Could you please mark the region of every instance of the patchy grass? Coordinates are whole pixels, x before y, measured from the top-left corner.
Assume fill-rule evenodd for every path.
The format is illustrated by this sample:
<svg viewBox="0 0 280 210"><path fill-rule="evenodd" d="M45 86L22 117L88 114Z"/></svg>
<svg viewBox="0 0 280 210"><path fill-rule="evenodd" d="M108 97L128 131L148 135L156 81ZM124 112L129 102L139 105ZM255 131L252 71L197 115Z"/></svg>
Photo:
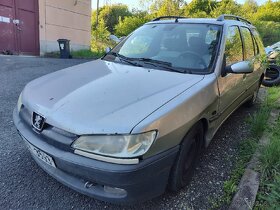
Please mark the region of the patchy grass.
<svg viewBox="0 0 280 210"><path fill-rule="evenodd" d="M100 51L84 50L80 50L76 51L72 51L71 54L73 58L78 58L93 59L99 58L103 56L104 54L105 53Z"/></svg>
<svg viewBox="0 0 280 210"><path fill-rule="evenodd" d="M95 59L99 58L103 56L105 52L101 51L84 50L79 50L77 51L71 51L70 55L71 53L72 58L77 59ZM57 58L61 57L60 56L60 52L56 51L54 52L46 53L44 57Z"/></svg>
<svg viewBox="0 0 280 210"><path fill-rule="evenodd" d="M267 98L267 102L268 106L272 107L270 108L279 109L280 107L280 102L276 102L279 101L280 97L280 87L272 87L268 89L268 93L269 97Z"/></svg>
<svg viewBox="0 0 280 210"><path fill-rule="evenodd" d="M248 138L250 139L245 139L239 146L239 153L237 162L234 169L231 174L230 179L224 182L224 186L223 187L224 193L222 197L215 201L211 201L212 205L212 209L218 209L222 206L227 205L231 202L233 196L237 190L238 185L240 180L242 176L245 171L246 165L249 161L254 153L257 147L257 142L258 142L256 138Z"/></svg>
<svg viewBox="0 0 280 210"><path fill-rule="evenodd" d="M276 125L267 125L267 132L271 134L270 136L270 140L268 144L260 148L261 153L260 160L260 168L261 176L260 187L258 192L256 201L254 209L280 209L280 119L278 118ZM272 109L280 109L280 87L273 87L269 88L269 92L267 102L268 106Z"/></svg>
<svg viewBox="0 0 280 210"><path fill-rule="evenodd" d="M270 112L271 108L266 102L265 102L256 113L252 116L251 115L247 121L250 125L251 133L252 137L256 139L259 139L265 130L267 126L266 122L269 117ZM266 100L267 102L267 99Z"/></svg>
<svg viewBox="0 0 280 210"><path fill-rule="evenodd" d="M280 87L273 87L268 90L268 96L257 112L246 120L250 127L251 138L244 140L239 146L239 152L238 159L236 163L235 168L232 172L229 180L225 181L223 186L224 194L219 200L211 201L212 205L212 209L218 209L222 206L228 205L231 201L233 197L237 190L238 185L247 165L258 146L258 143L260 138L266 129L269 129L269 125L267 123L271 109L274 108L280 108L280 103L276 103L280 98ZM274 133L274 140L271 141L271 145L267 148L262 150L263 154L261 158L262 166L262 170L268 180L272 180L272 183L263 182L263 193L258 196L259 200L259 203L262 203L261 208L256 209L267 209L268 205L272 209L280 209L280 121L279 119L278 127L273 129ZM268 187L272 193L270 196L265 196L267 192ZM270 206L268 204L269 202Z"/></svg>
<svg viewBox="0 0 280 210"><path fill-rule="evenodd" d="M270 141L267 145L262 148L261 153L260 162L261 180L260 187L259 191L257 195L257 200L254 209L280 209L280 119L278 119L277 124L273 127L269 129L272 134Z"/></svg>
<svg viewBox="0 0 280 210"><path fill-rule="evenodd" d="M53 58L59 58L60 57L60 53L57 51L53 51L55 52L49 52L44 54L44 57Z"/></svg>

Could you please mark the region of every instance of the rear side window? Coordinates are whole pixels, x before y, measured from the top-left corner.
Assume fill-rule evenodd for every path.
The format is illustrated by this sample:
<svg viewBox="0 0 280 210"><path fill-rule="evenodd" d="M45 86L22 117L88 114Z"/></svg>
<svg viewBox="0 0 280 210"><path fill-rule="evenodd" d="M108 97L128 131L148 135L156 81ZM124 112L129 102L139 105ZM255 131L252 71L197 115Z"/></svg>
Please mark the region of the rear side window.
<svg viewBox="0 0 280 210"><path fill-rule="evenodd" d="M228 32L226 36L225 52L226 60L226 65L231 65L231 64L239 62L243 60L242 42L239 30L237 26L230 26L228 30Z"/></svg>
<svg viewBox="0 0 280 210"><path fill-rule="evenodd" d="M259 53L264 54L265 52L263 44L259 34L255 29L252 29L252 32L255 39L258 45L259 51Z"/></svg>
<svg viewBox="0 0 280 210"><path fill-rule="evenodd" d="M254 46L255 48L255 55L258 55L259 53L259 48L255 38L254 37L253 35Z"/></svg>
<svg viewBox="0 0 280 210"><path fill-rule="evenodd" d="M246 60L251 59L253 58L255 54L254 47L253 39L251 33L249 29L244 27L241 27L241 31L244 43L245 58Z"/></svg>

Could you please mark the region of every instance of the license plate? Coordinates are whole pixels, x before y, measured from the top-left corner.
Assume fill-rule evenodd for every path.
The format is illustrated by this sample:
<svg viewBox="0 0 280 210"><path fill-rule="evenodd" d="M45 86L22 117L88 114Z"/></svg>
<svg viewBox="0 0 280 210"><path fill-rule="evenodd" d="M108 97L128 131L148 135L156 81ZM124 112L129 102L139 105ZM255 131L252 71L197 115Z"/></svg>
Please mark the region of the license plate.
<svg viewBox="0 0 280 210"><path fill-rule="evenodd" d="M38 158L49 165L56 168L56 166L52 157L47 154L39 149L35 147L31 144L29 142L25 141L27 145L28 148L32 154L33 154Z"/></svg>

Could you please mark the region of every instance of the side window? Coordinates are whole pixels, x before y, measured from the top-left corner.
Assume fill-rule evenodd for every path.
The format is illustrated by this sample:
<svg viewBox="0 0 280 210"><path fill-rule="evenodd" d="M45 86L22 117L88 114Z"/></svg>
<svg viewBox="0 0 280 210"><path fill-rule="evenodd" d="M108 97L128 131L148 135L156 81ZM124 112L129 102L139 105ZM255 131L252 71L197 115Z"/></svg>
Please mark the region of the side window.
<svg viewBox="0 0 280 210"><path fill-rule="evenodd" d="M240 34L239 30L237 26L230 26L228 30L228 32L226 36L225 50L226 60L226 65L231 65L231 64L239 62L243 60L243 56L242 43Z"/></svg>
<svg viewBox="0 0 280 210"><path fill-rule="evenodd" d="M254 44L255 50L255 55L258 55L259 53L259 47L254 36L253 37Z"/></svg>
<svg viewBox="0 0 280 210"><path fill-rule="evenodd" d="M255 29L252 29L252 32L255 39L258 45L259 49L259 53L264 54L265 52L263 44L259 34L258 33Z"/></svg>
<svg viewBox="0 0 280 210"><path fill-rule="evenodd" d="M248 60L254 57L255 54L254 49L253 39L251 35L251 33L249 29L244 27L241 27L241 32L243 39L244 43L245 59Z"/></svg>

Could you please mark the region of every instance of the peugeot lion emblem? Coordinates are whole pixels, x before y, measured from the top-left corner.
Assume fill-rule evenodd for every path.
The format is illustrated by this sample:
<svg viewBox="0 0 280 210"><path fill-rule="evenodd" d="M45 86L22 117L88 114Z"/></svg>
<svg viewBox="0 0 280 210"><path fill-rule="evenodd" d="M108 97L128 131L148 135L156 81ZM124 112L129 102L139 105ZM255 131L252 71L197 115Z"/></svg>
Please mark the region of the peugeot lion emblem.
<svg viewBox="0 0 280 210"><path fill-rule="evenodd" d="M33 113L32 120L32 124L34 128L38 131L42 131L44 125L44 121L45 119L41 116L38 114L34 112Z"/></svg>

